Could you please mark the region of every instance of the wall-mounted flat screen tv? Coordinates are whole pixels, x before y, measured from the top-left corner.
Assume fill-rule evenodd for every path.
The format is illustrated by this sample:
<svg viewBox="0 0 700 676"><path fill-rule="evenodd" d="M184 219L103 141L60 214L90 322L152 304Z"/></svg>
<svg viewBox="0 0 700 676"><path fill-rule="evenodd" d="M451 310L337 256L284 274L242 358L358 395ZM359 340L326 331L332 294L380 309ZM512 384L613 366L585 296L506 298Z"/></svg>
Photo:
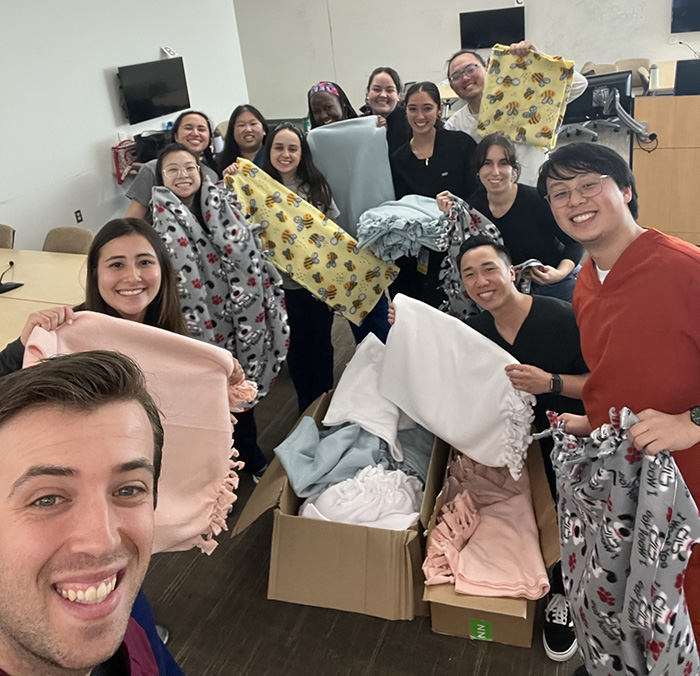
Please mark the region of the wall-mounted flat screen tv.
<svg viewBox="0 0 700 676"><path fill-rule="evenodd" d="M695 32L700 31L700 2L697 0L673 0L672 7L671 33L676 33Z"/></svg>
<svg viewBox="0 0 700 676"><path fill-rule="evenodd" d="M134 124L166 115L189 108L190 102L182 57L177 57L122 67L118 68L118 75L121 91L122 105L129 123Z"/></svg>
<svg viewBox="0 0 700 676"><path fill-rule="evenodd" d="M524 7L514 7L501 9L460 13L461 49L470 49L490 48L497 43L508 45L525 39L525 20Z"/></svg>

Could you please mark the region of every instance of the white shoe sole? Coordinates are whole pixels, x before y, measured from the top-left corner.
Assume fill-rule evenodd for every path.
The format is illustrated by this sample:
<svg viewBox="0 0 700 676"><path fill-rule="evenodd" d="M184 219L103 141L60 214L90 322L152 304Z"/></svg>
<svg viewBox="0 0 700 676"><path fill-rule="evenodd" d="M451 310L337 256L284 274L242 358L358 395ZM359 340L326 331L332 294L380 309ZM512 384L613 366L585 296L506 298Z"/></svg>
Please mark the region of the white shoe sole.
<svg viewBox="0 0 700 676"><path fill-rule="evenodd" d="M542 639L545 652L549 659L556 662L565 662L572 658L576 653L578 649L578 643L576 639L570 648L566 652L560 653L554 652L549 648L543 635Z"/></svg>

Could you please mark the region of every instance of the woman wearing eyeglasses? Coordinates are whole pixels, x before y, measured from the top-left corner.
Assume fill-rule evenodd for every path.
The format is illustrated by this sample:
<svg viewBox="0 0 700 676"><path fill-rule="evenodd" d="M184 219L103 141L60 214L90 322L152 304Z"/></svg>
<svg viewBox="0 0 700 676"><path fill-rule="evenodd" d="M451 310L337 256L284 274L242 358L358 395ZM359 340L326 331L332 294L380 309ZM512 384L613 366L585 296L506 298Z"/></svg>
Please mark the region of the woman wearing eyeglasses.
<svg viewBox="0 0 700 676"><path fill-rule="evenodd" d="M153 188L152 204L153 226L163 239L177 273L182 311L191 336L227 349L238 359L248 378L258 385L259 396L266 394L277 376L286 355L289 335L279 275L263 258L257 241L242 214L230 206L221 190L201 175L197 156L182 144L171 144L162 151L156 166L157 186ZM257 434L252 406L246 412L236 414L236 445L247 470L258 478L266 468L267 462L257 443Z"/></svg>
<svg viewBox="0 0 700 676"><path fill-rule="evenodd" d="M201 164L202 172L215 182L218 178L216 166L211 149L212 135L212 125L206 114L196 111L186 111L178 116L172 127L172 141L183 145L190 151L195 154ZM149 205L153 186L158 184L156 172L156 158L144 164L141 168L126 192L126 196L131 200L124 216L150 220L150 212Z"/></svg>
<svg viewBox="0 0 700 676"><path fill-rule="evenodd" d="M478 143L481 139L477 126L488 63L476 52L471 50L461 50L452 56L448 62L447 73L450 84L455 93L467 104L451 116L444 125L446 129L466 132ZM521 168L519 183L532 186L536 185L539 167L543 164L547 156L545 152L533 146L516 143L516 156ZM532 42L526 40L521 42L511 44L508 50L515 55L524 57L531 51L538 51ZM587 85L586 79L576 71L568 100L573 100L582 94Z"/></svg>
<svg viewBox="0 0 700 676"><path fill-rule="evenodd" d="M484 137L477 147L474 156L474 162L481 187L467 199L469 204L493 222L501 233L504 243L511 253L515 266L532 258L541 261L541 266L530 268L532 282L531 293L554 297L571 302L576 281L577 267L583 252L582 246L559 229L548 203L540 196L535 188L518 182L520 168L516 156L515 144L504 135L495 133ZM437 195L438 207L446 213L450 211L451 201L447 192Z"/></svg>

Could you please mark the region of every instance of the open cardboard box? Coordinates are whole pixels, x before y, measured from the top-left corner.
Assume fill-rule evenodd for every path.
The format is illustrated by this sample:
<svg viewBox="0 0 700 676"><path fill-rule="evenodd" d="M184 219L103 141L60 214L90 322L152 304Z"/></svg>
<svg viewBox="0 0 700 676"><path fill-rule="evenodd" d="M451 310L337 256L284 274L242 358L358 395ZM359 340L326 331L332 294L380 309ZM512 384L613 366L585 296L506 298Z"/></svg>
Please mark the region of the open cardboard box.
<svg viewBox="0 0 700 676"><path fill-rule="evenodd" d="M536 601L521 598L483 597L457 594L451 584L425 586L424 599L429 602L433 631L437 633L526 647L530 647L532 643L534 617ZM540 545L545 565L548 569L560 559L560 552L556 511L547 480L539 444L536 440L529 448L526 464L529 471L533 505L539 532ZM438 514L434 514L428 528L433 527Z"/></svg>
<svg viewBox="0 0 700 676"><path fill-rule="evenodd" d="M449 455L449 446L436 438L432 451L431 459L419 521L406 531L395 531L308 519L297 516L302 500L294 494L281 463L275 458L249 499L233 531L233 536L242 532L269 509L274 509L274 516L268 589L268 598L289 602L361 613L391 620L412 619L417 615L428 615L428 605L423 599L424 577L421 568L425 550L424 533L431 516L436 497L442 486ZM304 414L313 417L320 428L332 395L328 393L317 400Z"/></svg>

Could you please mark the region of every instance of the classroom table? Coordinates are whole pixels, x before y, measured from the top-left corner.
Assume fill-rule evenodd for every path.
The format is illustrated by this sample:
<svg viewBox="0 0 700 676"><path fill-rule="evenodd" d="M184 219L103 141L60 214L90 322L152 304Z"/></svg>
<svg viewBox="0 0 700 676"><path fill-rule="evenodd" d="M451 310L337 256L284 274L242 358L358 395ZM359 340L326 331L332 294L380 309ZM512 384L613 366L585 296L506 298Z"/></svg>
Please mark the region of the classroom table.
<svg viewBox="0 0 700 676"><path fill-rule="evenodd" d="M0 272L7 269L11 260L15 265L4 275L3 282L23 282L23 286L0 295L0 349L19 336L29 314L33 311L58 305L77 305L85 300L86 255L0 248Z"/></svg>

